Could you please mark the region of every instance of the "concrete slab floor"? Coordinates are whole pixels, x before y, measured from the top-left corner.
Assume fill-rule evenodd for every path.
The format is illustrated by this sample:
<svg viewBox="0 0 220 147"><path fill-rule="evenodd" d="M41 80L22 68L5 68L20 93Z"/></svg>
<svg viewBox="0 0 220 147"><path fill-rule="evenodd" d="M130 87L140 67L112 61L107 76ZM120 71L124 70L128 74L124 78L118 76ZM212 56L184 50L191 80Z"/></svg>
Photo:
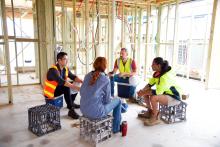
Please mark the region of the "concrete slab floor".
<svg viewBox="0 0 220 147"><path fill-rule="evenodd" d="M126 137L121 137L121 133L114 134L112 138L98 144L97 146L104 147L134 147L180 147L220 147L220 118L218 112L220 112L219 101L220 103L220 90L203 90L202 83L188 80L190 81L184 81L183 86L187 88L190 92L190 97L186 102L188 103L187 112L187 121L173 124L166 124L162 123L156 126L148 127L143 125L143 121L137 118L137 114L144 108L135 104L129 104L129 108L127 113L123 114L123 120L128 121L128 133ZM45 103L42 94L42 88L38 85L32 85L30 86L21 86L13 88L14 100L14 105L6 105L2 103L7 103L7 89L3 88L0 88L0 147L38 147L42 146L49 147L61 147L59 146L68 147L74 146L81 147L89 147L93 145L79 138L79 128L73 127L79 120L73 120L66 115L68 111L65 107L61 109L61 121L62 129L48 134L41 137L37 137L28 130L28 108ZM79 103L79 97L77 97L77 103Z"/></svg>

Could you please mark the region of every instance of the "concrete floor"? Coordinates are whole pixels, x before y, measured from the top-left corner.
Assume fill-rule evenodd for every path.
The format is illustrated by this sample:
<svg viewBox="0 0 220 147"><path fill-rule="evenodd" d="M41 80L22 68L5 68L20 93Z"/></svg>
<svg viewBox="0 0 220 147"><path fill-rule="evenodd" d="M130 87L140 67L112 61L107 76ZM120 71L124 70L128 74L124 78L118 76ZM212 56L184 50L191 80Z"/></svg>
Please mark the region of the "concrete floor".
<svg viewBox="0 0 220 147"><path fill-rule="evenodd" d="M220 112L219 101L220 103L220 90L202 90L204 89L201 83L188 80L190 81L183 81L182 84L190 93L190 97L186 102L188 103L187 112L187 121L182 123L168 124L161 123L160 125L149 127L143 125L143 121L137 118L137 114L144 108L135 104L129 104L129 109L127 113L123 114L123 120L128 121L128 133L126 137L121 137L121 133L114 134L112 138L97 145L101 147L134 147L180 147L220 147L220 118L218 112ZM88 142L84 141L79 138L79 128L72 126L78 122L78 120L73 120L67 117L67 110L65 107L61 109L61 121L62 129L46 135L39 137L31 133L28 129L28 114L27 112L28 108L38 105L44 104L44 99L42 95L42 88L38 85L34 85L30 86L21 86L13 88L14 98L14 105L7 105L7 92L5 88L0 88L0 147L38 147L42 146L49 147L61 147L59 146L68 147L74 146L81 147L88 147L92 146ZM77 102L79 102L79 98L78 96Z"/></svg>

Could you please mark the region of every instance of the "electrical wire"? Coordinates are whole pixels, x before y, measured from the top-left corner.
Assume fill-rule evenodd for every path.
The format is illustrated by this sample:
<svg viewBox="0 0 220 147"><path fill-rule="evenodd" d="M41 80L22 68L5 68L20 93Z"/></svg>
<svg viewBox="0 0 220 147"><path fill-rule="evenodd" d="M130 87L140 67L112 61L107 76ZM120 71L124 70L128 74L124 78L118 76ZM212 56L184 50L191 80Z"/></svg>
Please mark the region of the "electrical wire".
<svg viewBox="0 0 220 147"><path fill-rule="evenodd" d="M99 26L99 23L97 23L95 36L94 38L94 31L92 29L93 25L90 25L90 31L87 32L86 37L86 38L90 38L88 36L91 31L92 35L92 47L86 50L84 47L84 49L86 53L90 50L93 49L94 49L94 51L95 55L93 61L89 63L89 65L93 64L93 63L95 59L97 54L96 53L97 46L96 42L97 34ZM80 56L79 49L83 49L82 48L80 45L81 45L77 28L74 29L77 30L77 34L79 41L79 48L77 51L77 56L81 64L85 65L87 64L83 62ZM96 12L97 22L99 21L99 11L97 5L97 0L96 3ZM90 11L94 4L94 0L92 2L91 8L90 6L89 12L90 14Z"/></svg>
<svg viewBox="0 0 220 147"><path fill-rule="evenodd" d="M115 10L117 11L116 14L117 14L116 17L118 19L125 23L128 29L129 34L133 33L132 32L132 30L130 26L129 25L129 24L125 18L122 18L122 15L120 10L122 10L122 0L121 1L117 3L118 7L119 8ZM134 50L134 48L132 44L131 43L131 48L133 52ZM132 42L132 37L129 35L130 42Z"/></svg>

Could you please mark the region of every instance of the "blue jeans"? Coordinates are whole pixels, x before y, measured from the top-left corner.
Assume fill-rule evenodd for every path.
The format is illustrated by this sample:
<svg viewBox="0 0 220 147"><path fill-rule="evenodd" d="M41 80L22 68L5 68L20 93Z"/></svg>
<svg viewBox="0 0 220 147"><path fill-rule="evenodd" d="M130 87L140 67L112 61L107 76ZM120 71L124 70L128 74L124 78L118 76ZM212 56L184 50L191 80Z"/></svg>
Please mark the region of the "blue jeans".
<svg viewBox="0 0 220 147"><path fill-rule="evenodd" d="M129 84L129 77L123 78L124 77L119 77L119 75L117 74L115 75L110 77L111 87L111 96L114 96L114 87L115 83L113 82L127 83ZM134 97L136 88L135 86L130 86L129 95L128 93L129 97Z"/></svg>
<svg viewBox="0 0 220 147"><path fill-rule="evenodd" d="M121 100L118 98L114 98L109 104L105 105L105 109L107 114L109 114L113 109L113 133L116 133L120 131L121 117Z"/></svg>

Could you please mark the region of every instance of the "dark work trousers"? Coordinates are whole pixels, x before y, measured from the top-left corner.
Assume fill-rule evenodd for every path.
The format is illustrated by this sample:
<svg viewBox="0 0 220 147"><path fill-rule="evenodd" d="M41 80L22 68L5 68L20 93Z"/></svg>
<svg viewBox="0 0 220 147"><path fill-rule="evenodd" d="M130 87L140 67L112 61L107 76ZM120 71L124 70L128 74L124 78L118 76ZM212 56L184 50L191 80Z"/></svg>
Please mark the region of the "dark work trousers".
<svg viewBox="0 0 220 147"><path fill-rule="evenodd" d="M57 86L54 94L55 97L59 96L63 94L64 94L64 98L67 105L68 110L69 109L73 108L73 103L76 97L77 93L72 95L71 96L70 89L71 88L64 86Z"/></svg>
<svg viewBox="0 0 220 147"><path fill-rule="evenodd" d="M74 93L76 94L71 94L71 98L73 103L74 104L75 99L78 93ZM74 106L75 105L73 105L73 106Z"/></svg>

